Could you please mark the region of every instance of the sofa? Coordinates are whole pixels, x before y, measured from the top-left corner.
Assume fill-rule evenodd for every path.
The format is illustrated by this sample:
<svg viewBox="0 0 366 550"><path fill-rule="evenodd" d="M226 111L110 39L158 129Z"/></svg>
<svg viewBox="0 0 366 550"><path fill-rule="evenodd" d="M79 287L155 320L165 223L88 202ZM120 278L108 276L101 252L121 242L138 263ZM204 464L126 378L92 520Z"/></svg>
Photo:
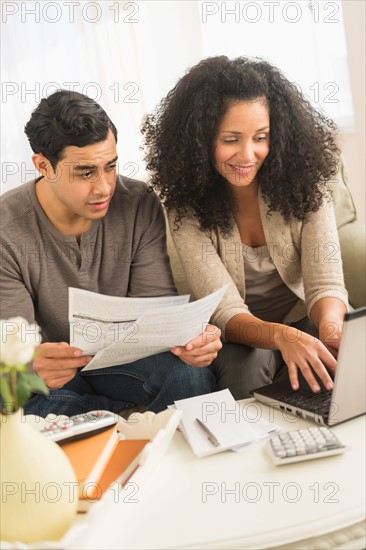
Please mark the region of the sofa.
<svg viewBox="0 0 366 550"><path fill-rule="evenodd" d="M340 242L346 288L349 294L349 302L353 308L358 308L366 305L366 275L365 262L366 252L365 225L358 221L355 205L348 185L346 171L344 163L342 163L337 177L332 183L332 192L339 238Z"/></svg>
<svg viewBox="0 0 366 550"><path fill-rule="evenodd" d="M347 181L346 169L343 160L336 178L331 181L331 188L341 250L346 288L349 294L349 301L351 306L355 309L366 305L366 240L365 225L360 223L357 219L357 215L355 206ZM191 294L184 272L167 224L167 240L168 252L175 282L179 294Z"/></svg>

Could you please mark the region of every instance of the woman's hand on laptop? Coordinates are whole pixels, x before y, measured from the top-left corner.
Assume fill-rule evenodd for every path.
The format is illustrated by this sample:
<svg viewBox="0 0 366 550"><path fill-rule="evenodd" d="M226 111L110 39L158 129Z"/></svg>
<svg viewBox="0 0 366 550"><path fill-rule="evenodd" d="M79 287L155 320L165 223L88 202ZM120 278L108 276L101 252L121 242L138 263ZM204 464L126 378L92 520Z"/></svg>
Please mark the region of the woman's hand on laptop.
<svg viewBox="0 0 366 550"><path fill-rule="evenodd" d="M333 387L333 382L328 370L334 372L336 368L336 360L321 340L311 335L291 327L286 330L286 335L278 345L288 369L290 381L293 389L296 390L299 388L298 375L298 369L300 370L312 391L317 392L321 389L314 375L314 371L325 387L330 391Z"/></svg>
<svg viewBox="0 0 366 550"><path fill-rule="evenodd" d="M210 365L217 356L219 351L222 347L222 343L220 339L221 335L221 332L219 328L213 325L208 324L203 332L196 338L187 343L185 346L177 346L169 350L183 361L189 365L197 367L204 367Z"/></svg>
<svg viewBox="0 0 366 550"><path fill-rule="evenodd" d="M336 320L325 319L320 323L319 328L319 338L334 357L337 358L343 325L343 320Z"/></svg>
<svg viewBox="0 0 366 550"><path fill-rule="evenodd" d="M314 323L318 328L319 334L319 338L321 341L335 358L337 358L343 323L344 316L347 311L346 304L337 298L327 297L319 300L314 304L310 312L310 317Z"/></svg>
<svg viewBox="0 0 366 550"><path fill-rule="evenodd" d="M76 375L78 368L83 367L91 360L91 356L83 356L81 350L71 346L65 342L60 343L43 343L36 348L35 357L33 363L33 369L43 380L50 389L60 389Z"/></svg>

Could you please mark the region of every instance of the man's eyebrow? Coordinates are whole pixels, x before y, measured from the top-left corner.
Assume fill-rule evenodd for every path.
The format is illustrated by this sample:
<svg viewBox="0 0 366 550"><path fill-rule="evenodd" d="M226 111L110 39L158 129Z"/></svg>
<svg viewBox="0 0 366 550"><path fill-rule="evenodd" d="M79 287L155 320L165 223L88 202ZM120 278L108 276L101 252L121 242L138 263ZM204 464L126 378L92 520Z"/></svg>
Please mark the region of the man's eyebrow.
<svg viewBox="0 0 366 550"><path fill-rule="evenodd" d="M105 166L108 166L114 163L118 160L118 154L116 157L106 163Z"/></svg>
<svg viewBox="0 0 366 550"><path fill-rule="evenodd" d="M96 166L95 164L93 165L76 165L73 167L74 171L87 171L95 170Z"/></svg>
<svg viewBox="0 0 366 550"><path fill-rule="evenodd" d="M97 165L98 164L93 164L89 165L85 164L87 165L75 165L73 168L74 171L91 171L96 169ZM118 160L118 156L115 157L115 158L109 161L105 164L105 168L106 167L114 163Z"/></svg>

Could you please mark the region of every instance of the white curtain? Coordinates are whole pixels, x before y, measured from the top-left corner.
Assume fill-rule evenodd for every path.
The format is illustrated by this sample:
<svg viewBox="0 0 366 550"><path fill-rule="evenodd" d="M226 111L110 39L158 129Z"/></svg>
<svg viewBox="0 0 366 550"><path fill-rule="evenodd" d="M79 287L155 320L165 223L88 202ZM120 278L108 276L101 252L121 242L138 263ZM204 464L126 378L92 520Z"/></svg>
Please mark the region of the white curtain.
<svg viewBox="0 0 366 550"><path fill-rule="evenodd" d="M2 2L2 56L1 143L2 193L36 176L31 160L31 151L23 130L31 112L41 99L59 88L74 89L95 98L105 109L118 128L119 173L143 179L147 177L142 159L140 126L144 115L151 111L188 68L207 56L223 54L233 57L241 55L260 56L280 67L290 79L298 83L310 100L336 120L342 129L353 127L352 103L348 78L347 61L341 5L340 1L288 0L239 2L159 1L50 1L39 2L23 1Z"/></svg>

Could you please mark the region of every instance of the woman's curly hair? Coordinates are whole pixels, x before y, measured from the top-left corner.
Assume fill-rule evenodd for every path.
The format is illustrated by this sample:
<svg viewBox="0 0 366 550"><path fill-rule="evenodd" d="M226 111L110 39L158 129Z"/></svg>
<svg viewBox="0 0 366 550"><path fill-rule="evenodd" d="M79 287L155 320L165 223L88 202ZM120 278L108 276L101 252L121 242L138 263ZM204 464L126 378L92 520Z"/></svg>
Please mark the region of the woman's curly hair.
<svg viewBox="0 0 366 550"><path fill-rule="evenodd" d="M151 184L158 192L167 209L176 211L176 225L189 210L197 217L203 230L219 229L224 233L230 233L234 222L233 215L235 207L230 187L214 167L214 144L220 122L232 101L245 101L266 98L270 116L270 151L257 175L258 185L270 211L279 211L288 223L292 217L304 222L309 213L317 211L325 198L329 198L328 181L337 173L339 150L335 142L336 126L332 121L314 109L295 85L287 80L278 69L262 59L241 57L231 60L224 55L203 60L187 72L161 102L154 113L147 117L142 127L142 132L145 136L147 169L151 172Z"/></svg>

